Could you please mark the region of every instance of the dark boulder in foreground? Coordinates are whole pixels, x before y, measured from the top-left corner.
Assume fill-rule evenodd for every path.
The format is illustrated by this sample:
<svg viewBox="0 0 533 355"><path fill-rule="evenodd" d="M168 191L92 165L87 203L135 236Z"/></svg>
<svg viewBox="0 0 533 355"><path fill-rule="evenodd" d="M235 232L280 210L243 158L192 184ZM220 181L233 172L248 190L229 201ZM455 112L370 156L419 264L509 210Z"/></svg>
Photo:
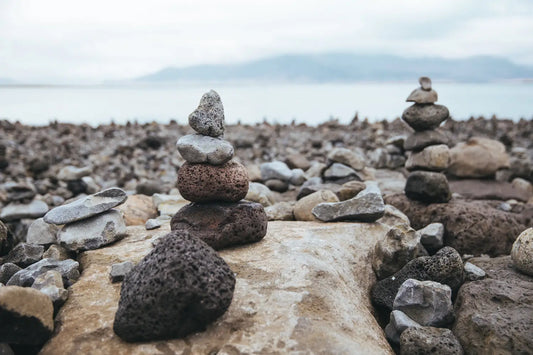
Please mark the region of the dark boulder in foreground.
<svg viewBox="0 0 533 355"><path fill-rule="evenodd" d="M148 255L127 274L122 285L120 299L113 326L115 333L124 340L130 342L160 340L183 337L191 333L204 330L207 325L225 313L231 303L235 284L235 276L223 259L211 248L198 238L184 231L173 231L165 236Z"/></svg>
<svg viewBox="0 0 533 355"><path fill-rule="evenodd" d="M192 203L183 207L174 216L171 221L171 230L185 230L190 232L201 239L214 249L218 250L226 247L256 242L262 239L266 234L267 230L268 218L262 205L258 203L242 201L238 203L210 203L204 204Z"/></svg>

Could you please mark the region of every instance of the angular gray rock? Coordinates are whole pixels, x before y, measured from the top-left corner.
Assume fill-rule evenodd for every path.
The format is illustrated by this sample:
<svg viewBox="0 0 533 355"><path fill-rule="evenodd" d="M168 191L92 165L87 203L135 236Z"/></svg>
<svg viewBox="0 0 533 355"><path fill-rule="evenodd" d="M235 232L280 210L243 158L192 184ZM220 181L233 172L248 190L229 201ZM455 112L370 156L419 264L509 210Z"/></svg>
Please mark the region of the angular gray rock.
<svg viewBox="0 0 533 355"><path fill-rule="evenodd" d="M321 203L314 207L312 211L313 215L320 220L328 222L335 221L352 221L373 222L382 217L385 212L385 205L377 183L373 182L367 182L367 187L353 198L345 201L329 203Z"/></svg>
<svg viewBox="0 0 533 355"><path fill-rule="evenodd" d="M410 327L419 327L420 325L415 321L408 316L403 312L399 310L393 310L390 314L390 320L385 329L385 333L388 340L398 345L400 341L400 336L404 330Z"/></svg>
<svg viewBox="0 0 533 355"><path fill-rule="evenodd" d="M402 119L411 127L416 131L431 130L435 129L444 121L449 117L449 111L445 106L433 104L418 104L417 103L407 108L402 115Z"/></svg>
<svg viewBox="0 0 533 355"><path fill-rule="evenodd" d="M294 207L293 212L295 219L299 221L316 221L317 219L312 212L314 208L318 205L322 203L333 202L331 203L340 202L336 194L329 190L320 190L304 197L297 201Z"/></svg>
<svg viewBox="0 0 533 355"><path fill-rule="evenodd" d="M112 265L111 264L110 277L112 283L119 282L123 281L124 277L132 270L135 265L130 261L124 261L126 262L116 263Z"/></svg>
<svg viewBox="0 0 533 355"><path fill-rule="evenodd" d="M44 247L40 245L31 244L25 243L20 243L15 247L13 248L5 258L4 262L11 263L15 264L22 268L24 268L42 259L42 256L44 252Z"/></svg>
<svg viewBox="0 0 533 355"><path fill-rule="evenodd" d="M38 291L27 287L7 286L5 287L0 287L0 343L5 343L27 345L41 345L48 339L54 330L53 311L52 303L48 296Z"/></svg>
<svg viewBox="0 0 533 355"><path fill-rule="evenodd" d="M48 212L44 217L44 222L59 225L75 222L104 212L125 202L127 198L126 192L118 188L110 188L92 195L82 198L68 204L57 207Z"/></svg>
<svg viewBox="0 0 533 355"><path fill-rule="evenodd" d="M63 281L61 273L56 270L49 270L36 278L31 287L45 294L49 297L53 304L56 313L63 304L64 304L68 297L68 291L64 287Z"/></svg>
<svg viewBox="0 0 533 355"><path fill-rule="evenodd" d="M222 102L218 93L212 90L203 95L200 101L198 108L189 115L189 125L197 132L205 136L218 137L223 135L225 129L224 118L224 110Z"/></svg>
<svg viewBox="0 0 533 355"><path fill-rule="evenodd" d="M78 279L80 274L78 269L79 267L79 263L71 259L61 260L47 259L43 259L38 262L26 268L19 271L12 276L6 285L10 285L26 287L30 287L38 276L45 273L50 270L56 270L60 272L63 278L63 281L66 287L70 286Z"/></svg>
<svg viewBox="0 0 533 355"><path fill-rule="evenodd" d="M128 342L158 340L183 337L193 332L204 330L206 326L225 313L231 303L235 286L235 276L223 259L211 248L199 239L184 230L172 232L165 236L146 257L127 274L122 285L119 305L115 317L113 328L116 334Z"/></svg>
<svg viewBox="0 0 533 355"><path fill-rule="evenodd" d="M410 261L402 269L391 276L377 282L373 287L371 293L372 302L378 307L390 310L393 310L393 302L400 287L407 279L413 279L421 281L433 281L448 285L455 292L463 282L464 275L463 268L463 263L461 257L457 251L450 247L444 247L438 251L435 255L419 257Z"/></svg>
<svg viewBox="0 0 533 355"><path fill-rule="evenodd" d="M400 355L428 354L451 355L464 355L463 349L460 343L453 333L448 329L444 328L426 327L412 327L405 330L400 337Z"/></svg>
<svg viewBox="0 0 533 355"><path fill-rule="evenodd" d="M377 242L372 255L372 267L378 279L382 279L395 273L411 260L419 256L419 247L420 239L415 230L408 225L404 224L400 224L393 227L388 231L384 238Z"/></svg>
<svg viewBox="0 0 533 355"><path fill-rule="evenodd" d="M344 164L340 163L334 163L323 172L324 181L329 182L344 183L351 180L361 180L358 175L356 171L352 168Z"/></svg>
<svg viewBox="0 0 533 355"><path fill-rule="evenodd" d="M473 264L467 261L464 265L464 270L465 280L471 281L475 281L480 280L486 277L486 274L484 270Z"/></svg>
<svg viewBox="0 0 533 355"><path fill-rule="evenodd" d="M287 164L281 161L274 161L270 162L264 163L260 165L261 177L263 181L274 179L278 179L287 182L291 179L292 173L291 169L287 165Z"/></svg>
<svg viewBox="0 0 533 355"><path fill-rule="evenodd" d="M156 229L161 227L163 222L161 220L155 219L148 219L145 224L145 228L148 230L151 230Z"/></svg>
<svg viewBox="0 0 533 355"><path fill-rule="evenodd" d="M26 238L27 243L34 244L38 244L43 245L52 244L56 242L59 229L57 225L46 223L43 218L38 218L29 226Z"/></svg>
<svg viewBox="0 0 533 355"><path fill-rule="evenodd" d="M447 285L432 281L420 281L413 279L407 279L400 287L393 303L393 309L402 311L413 320L423 326L444 326L454 321L453 307L451 297L452 293L451 288Z"/></svg>
<svg viewBox="0 0 533 355"><path fill-rule="evenodd" d="M448 202L451 198L451 194L447 178L444 174L435 172L421 171L415 171L410 173L407 179L405 187L405 195L410 199L431 203L429 202L441 203Z"/></svg>
<svg viewBox="0 0 533 355"><path fill-rule="evenodd" d="M443 247L444 229L444 225L441 223L432 223L422 228L416 232L419 236L421 244L430 252L433 252L438 250Z"/></svg>
<svg viewBox="0 0 533 355"><path fill-rule="evenodd" d="M432 104L438 101L438 97L437 92L431 89L429 90L425 90L421 88L418 88L411 92L411 93L406 100L408 102L414 102L418 104Z"/></svg>
<svg viewBox="0 0 533 355"><path fill-rule="evenodd" d="M108 211L88 218L67 224L59 232L57 238L58 242L64 247L72 251L80 251L96 249L120 239L126 234L126 226L122 216L118 210L112 209Z"/></svg>
<svg viewBox="0 0 533 355"><path fill-rule="evenodd" d="M65 260L69 259L69 251L63 247L59 245L55 244L52 244L43 254L43 259L47 259L47 258L56 260L60 261L61 260Z"/></svg>
<svg viewBox="0 0 533 355"><path fill-rule="evenodd" d="M220 138L216 138L199 134L189 134L181 137L177 142L177 148L182 157L189 163L206 163L214 165L221 165L232 159L234 152L234 147L227 141Z"/></svg>
<svg viewBox="0 0 533 355"><path fill-rule="evenodd" d="M45 202L38 200L34 200L26 204L14 202L9 204L1 209L0 214L0 220L7 222L18 220L26 218L33 219L41 217L48 212L48 206Z"/></svg>

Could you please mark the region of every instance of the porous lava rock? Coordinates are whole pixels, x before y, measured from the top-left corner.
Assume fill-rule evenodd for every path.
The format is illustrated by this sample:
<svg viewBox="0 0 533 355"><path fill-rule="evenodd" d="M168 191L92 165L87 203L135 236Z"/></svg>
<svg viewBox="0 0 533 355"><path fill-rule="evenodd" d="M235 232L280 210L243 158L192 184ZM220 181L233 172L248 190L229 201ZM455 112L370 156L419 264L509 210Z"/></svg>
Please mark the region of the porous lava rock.
<svg viewBox="0 0 533 355"><path fill-rule="evenodd" d="M230 161L226 163L218 166L206 164L191 164L187 162L182 165L178 172L178 179L177 186L182 196L186 199L193 202L212 202L216 201L223 202L235 202L239 201L245 197L248 191L249 182L246 168L240 163L234 161Z"/></svg>
<svg viewBox="0 0 533 355"><path fill-rule="evenodd" d="M405 110L402 115L402 119L417 131L430 130L437 128L439 125L449 117L449 112L446 106L434 104L414 104Z"/></svg>
<svg viewBox="0 0 533 355"><path fill-rule="evenodd" d="M191 333L204 330L206 326L225 313L231 303L235 284L235 276L223 259L211 248L198 238L185 231L181 230L171 232L162 238L152 251L126 275L122 286L119 304L115 317L113 328L117 335L128 342L159 340L183 337Z"/></svg>
<svg viewBox="0 0 533 355"><path fill-rule="evenodd" d="M171 224L171 229L176 231L185 230L198 237L214 249L218 250L226 247L256 242L262 239L266 234L267 230L268 218L262 205L254 202L241 201L237 203L208 203L204 204L192 203L185 206L172 217Z"/></svg>
<svg viewBox="0 0 533 355"><path fill-rule="evenodd" d="M410 200L403 194L385 196L386 203L391 204L406 214L411 222L411 226L416 229L422 228L431 223L438 222L443 224L445 229L444 240L444 245L453 247L461 254L470 254L474 255L487 254L491 256L496 256L510 253L512 245L518 235L528 227L528 222L522 213L506 212L496 208L500 201L473 201L458 199L453 199L445 204L427 204Z"/></svg>

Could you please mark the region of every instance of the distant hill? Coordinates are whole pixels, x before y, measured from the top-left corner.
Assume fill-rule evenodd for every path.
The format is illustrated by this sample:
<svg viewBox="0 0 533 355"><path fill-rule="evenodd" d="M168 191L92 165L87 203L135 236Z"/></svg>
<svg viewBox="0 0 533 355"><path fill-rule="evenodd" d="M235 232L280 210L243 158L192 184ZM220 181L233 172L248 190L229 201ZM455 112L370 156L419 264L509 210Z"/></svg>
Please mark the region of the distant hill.
<svg viewBox="0 0 533 355"><path fill-rule="evenodd" d="M135 79L135 81L148 82L254 81L317 82L391 81L411 80L423 75L429 76L435 80L447 80L463 82L481 82L497 80L505 80L533 78L533 68L516 65L504 58L485 56L479 56L462 59L447 59L431 57L423 58L405 58L388 55L359 55L343 53L331 53L315 55L285 55L237 64L227 65L204 65L181 68L169 67L148 75Z"/></svg>

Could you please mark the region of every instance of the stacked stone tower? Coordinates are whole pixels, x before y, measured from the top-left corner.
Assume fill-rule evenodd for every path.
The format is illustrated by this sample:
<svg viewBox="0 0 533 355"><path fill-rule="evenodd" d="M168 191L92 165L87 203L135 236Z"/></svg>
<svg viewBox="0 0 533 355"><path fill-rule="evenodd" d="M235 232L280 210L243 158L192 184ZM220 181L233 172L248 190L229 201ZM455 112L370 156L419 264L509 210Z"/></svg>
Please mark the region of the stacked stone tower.
<svg viewBox="0 0 533 355"><path fill-rule="evenodd" d="M449 111L445 106L435 104L438 98L437 92L432 89L430 77L420 77L419 82L421 87L414 90L405 101L415 103L403 112L402 118L409 126L415 130L404 142L404 148L408 153L408 158L405 165L407 170L411 171L406 181L405 192L408 198L425 202L446 202L450 200L451 196L447 178L442 172L446 170L450 163L450 154L446 136L436 129L449 117Z"/></svg>
<svg viewBox="0 0 533 355"><path fill-rule="evenodd" d="M177 143L178 151L186 161L179 169L177 187L184 198L193 202L181 209L171 220L171 230L188 230L215 249L219 249L233 245L255 242L263 238L266 234L268 218L261 204L241 201L247 194L249 185L248 174L245 167L232 159L234 152L233 146L223 138L225 127L223 106L219 95L213 90L202 96L199 106L189 117L189 124L197 133L181 137Z"/></svg>

